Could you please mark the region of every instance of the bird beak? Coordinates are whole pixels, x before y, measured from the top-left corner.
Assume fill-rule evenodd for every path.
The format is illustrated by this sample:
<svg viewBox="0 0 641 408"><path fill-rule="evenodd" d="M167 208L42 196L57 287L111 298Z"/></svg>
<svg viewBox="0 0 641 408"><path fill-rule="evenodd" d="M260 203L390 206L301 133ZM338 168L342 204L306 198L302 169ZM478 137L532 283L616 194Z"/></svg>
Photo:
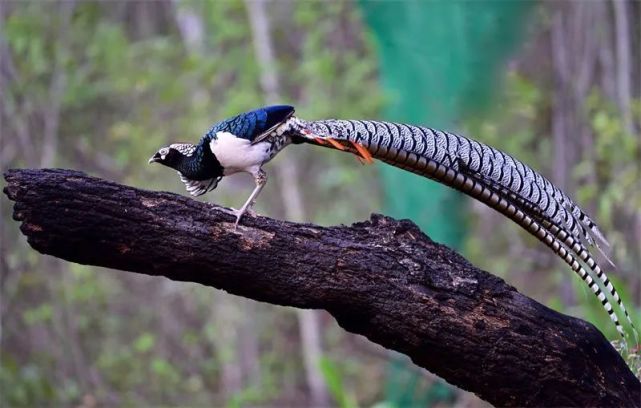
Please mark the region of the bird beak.
<svg viewBox="0 0 641 408"><path fill-rule="evenodd" d="M156 153L155 155L150 158L148 162L149 164L160 161L161 159L161 158L159 154L160 153Z"/></svg>

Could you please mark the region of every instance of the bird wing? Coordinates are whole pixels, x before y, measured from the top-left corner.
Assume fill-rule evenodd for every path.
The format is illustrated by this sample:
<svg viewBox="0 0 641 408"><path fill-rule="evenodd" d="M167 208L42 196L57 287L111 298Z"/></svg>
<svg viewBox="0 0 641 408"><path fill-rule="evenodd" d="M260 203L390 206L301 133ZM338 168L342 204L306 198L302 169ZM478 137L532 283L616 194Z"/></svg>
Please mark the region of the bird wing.
<svg viewBox="0 0 641 408"><path fill-rule="evenodd" d="M278 105L276 106L271 106L263 108L255 112L256 116L260 118L251 138L251 144L257 144L265 139L279 126L288 120L296 112L292 106L284 105Z"/></svg>
<svg viewBox="0 0 641 408"><path fill-rule="evenodd" d="M200 145L206 145L216 138L218 132L228 132L239 138L249 140L253 145L262 141L273 131L293 115L295 111L292 106L284 105L275 105L266 107L243 113L231 118L216 123L209 129L200 141Z"/></svg>
<svg viewBox="0 0 641 408"><path fill-rule="evenodd" d="M180 179L185 185L188 192L193 196L199 196L204 194L216 188L218 183L222 178L222 176L209 179L201 180L193 180L185 177L182 173L178 172Z"/></svg>

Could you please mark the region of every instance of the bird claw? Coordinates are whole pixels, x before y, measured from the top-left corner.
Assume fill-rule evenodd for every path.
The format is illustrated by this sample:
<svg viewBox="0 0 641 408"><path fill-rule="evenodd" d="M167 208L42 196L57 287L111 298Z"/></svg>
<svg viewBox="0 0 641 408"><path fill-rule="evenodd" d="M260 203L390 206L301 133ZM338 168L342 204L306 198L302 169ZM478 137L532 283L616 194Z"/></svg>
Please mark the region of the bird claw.
<svg viewBox="0 0 641 408"><path fill-rule="evenodd" d="M234 231L236 231L240 222L241 218L245 217L243 216L257 217L258 215L255 211L249 208L245 209L244 212L240 212L242 211L233 208L229 208L231 209L224 211L232 215L236 216L236 220L234 224Z"/></svg>
<svg viewBox="0 0 641 408"><path fill-rule="evenodd" d="M224 213L232 215L236 215L236 210L232 208L219 207L218 210Z"/></svg>
<svg viewBox="0 0 641 408"><path fill-rule="evenodd" d="M240 210L233 208L226 208L222 207L218 209L220 211L231 215L238 216ZM252 217L255 217L259 215L258 213L251 209L246 209L244 213Z"/></svg>

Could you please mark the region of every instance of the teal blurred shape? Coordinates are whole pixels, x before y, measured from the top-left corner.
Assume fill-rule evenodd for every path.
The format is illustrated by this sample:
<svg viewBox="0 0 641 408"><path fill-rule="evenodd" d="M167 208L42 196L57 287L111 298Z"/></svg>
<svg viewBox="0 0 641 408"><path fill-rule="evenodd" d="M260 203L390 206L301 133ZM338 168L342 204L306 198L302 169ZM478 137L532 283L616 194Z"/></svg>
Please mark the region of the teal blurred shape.
<svg viewBox="0 0 641 408"><path fill-rule="evenodd" d="M452 130L456 121L468 113L484 109L491 101L491 95L498 86L498 78L507 57L519 42L527 14L533 8L534 2L508 1L479 1L413 1L389 2L361 1L360 5L366 22L372 30L379 55L381 80L385 94L390 99L385 114L388 120L419 124ZM434 239L455 248L460 248L464 235L465 200L460 194L439 185L390 166L383 166L381 172L385 195L386 212L392 216L412 219Z"/></svg>
<svg viewBox="0 0 641 408"><path fill-rule="evenodd" d="M470 113L482 111L490 104L506 59L521 41L528 14L533 10L535 3L531 1L452 0L448 1L361 1L359 3L367 24L373 32L380 63L380 76L384 92L389 99L385 115L388 120L425 125L454 131L456 121ZM383 166L380 171L385 199L385 212L395 217L412 219L435 240L457 249L461 247L466 229L465 224L466 202L463 195L439 184L390 166ZM404 364L394 360L389 370L386 388L386 401L395 407L424 406L450 401L454 391L440 382L421 393L417 391L418 383L414 373L408 377L399 366Z"/></svg>

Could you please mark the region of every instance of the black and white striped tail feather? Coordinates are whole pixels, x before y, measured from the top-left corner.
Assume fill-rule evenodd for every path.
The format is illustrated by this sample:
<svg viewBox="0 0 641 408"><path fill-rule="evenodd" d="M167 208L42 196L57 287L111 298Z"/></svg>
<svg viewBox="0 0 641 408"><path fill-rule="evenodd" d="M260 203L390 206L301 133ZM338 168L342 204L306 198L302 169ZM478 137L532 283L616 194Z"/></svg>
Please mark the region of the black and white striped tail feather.
<svg viewBox="0 0 641 408"><path fill-rule="evenodd" d="M624 315L634 334L636 342L638 343L638 333L634 324L617 291L612 283L585 246L567 232L556 225L548 223L548 225L543 224L548 230L568 248L574 252L590 269L597 277L602 282L603 286L613 298Z"/></svg>
<svg viewBox="0 0 641 408"><path fill-rule="evenodd" d="M461 136L425 127L376 121L346 120L327 120L308 123L309 127L316 133L330 137L358 142L367 145L373 145L372 154L376 155L380 148L395 148L401 156L404 151L410 151L430 158L445 165L453 163L456 159L463 158L475 171L505 183L505 187L522 196L531 197L548 212L547 217L562 225L576 236L582 235L590 245L593 241L587 229L582 225L581 218L594 225L572 200L548 180L519 161L491 147ZM597 227L595 235L602 237Z"/></svg>
<svg viewBox="0 0 641 408"><path fill-rule="evenodd" d="M579 218L584 225L588 227L594 236L598 238L601 243L608 247L611 245L594 222L586 214L581 211Z"/></svg>
<svg viewBox="0 0 641 408"><path fill-rule="evenodd" d="M540 210L544 216L560 225L565 224L565 228L575 235L583 237L591 246L594 242L593 238L581 221L581 218L591 221L575 203L566 194L547 179L526 165L499 150L461 136L447 133L448 137L466 141L474 148L478 149L479 163L475 169L469 169L507 190L529 201ZM457 156L457 151L451 153ZM468 164L474 164L469 159ZM518 181L518 188L514 185ZM498 176L493 173L499 172ZM515 178L513 172L517 173Z"/></svg>
<svg viewBox="0 0 641 408"><path fill-rule="evenodd" d="M565 223L565 228L577 236L581 236L591 245L595 243L590 232L585 227L587 226L598 240L608 243L594 223L568 196L541 175L519 161L494 148L461 136L424 127L393 123L373 121L328 120L314 122L310 124L325 135L340 139L346 139L378 147L376 151L371 152L376 155L380 146L396 148L399 152L408 151L418 152L444 164L447 159L452 165L464 155L468 164L477 166L475 171L497 183L504 182L504 187L520 196L532 197L535 193L538 197L534 204L545 211L549 209L547 217L558 224ZM606 259L613 265L607 256L601 251ZM510 176L504 181L505 174Z"/></svg>
<svg viewBox="0 0 641 408"><path fill-rule="evenodd" d="M444 152L439 156L437 146L433 146L437 161L416 153L417 144L428 144L430 139L423 133L423 143L415 139L418 137L412 129L424 130L414 126L367 121L327 121L325 122L313 122L315 126L314 133L325 136L358 142L364 145L376 157L390 164L441 182L472 196L509 217L548 246L567 263L588 285L599 299L615 324L619 333L623 336L623 330L609 302L597 283L582 267L571 252L580 257L594 272L624 313L630 325L634 326L614 287L586 249L574 235L545 217L541 211L529 211L524 199L514 192L495 182L494 185L499 185L502 191L492 191L492 186L472 180L472 187L467 183L466 175L439 163L447 158L452 166L455 162L446 154L455 152ZM589 243L593 242L583 225L587 226L600 239L606 242L596 225L561 191L550 182L522 163L516 162L522 167L521 176L525 178L543 180L546 192L560 201L559 205L568 204L570 217L565 219L575 233L581 232ZM477 142L458 136L429 129L434 134L438 134L446 138L450 136L484 148L489 148ZM500 153L503 158L512 161L516 160L490 147L489 149ZM409 130L402 138L399 128ZM407 150L404 145L409 139L410 145ZM386 127L386 132L382 132L377 127ZM536 204L530 203L530 208L537 209ZM365 136L355 129L365 130ZM475 193L476 185L480 185L480 190Z"/></svg>
<svg viewBox="0 0 641 408"><path fill-rule="evenodd" d="M544 218L542 214L533 203L528 202L522 198L503 188L490 183L485 185L492 189L501 196L506 197L518 208L536 221L556 239L564 245L566 250L570 250L576 256L585 263L601 282L603 286L616 302L620 310L624 314L636 337L637 337L636 329L615 287L597 263L586 247L575 237L566 230L554 223ZM596 291L594 280L583 271L576 271L594 292L601 301L604 307L617 327L617 329L621 334L620 326L613 316L613 310L610 304L601 295L602 291ZM564 254L556 253L563 258Z"/></svg>
<svg viewBox="0 0 641 408"><path fill-rule="evenodd" d="M639 344L639 336L635 326L616 289L606 274L598 264L585 246L574 237L566 231L562 229L557 225L553 224L546 220L542 220L541 225L560 242L564 245L566 251L569 250L588 266L589 269L596 275L603 287L614 300L625 317L632 330L636 344ZM599 291L595 291L593 280L590 276L583 276L584 271L578 273L582 278L594 292L597 296L615 324L619 333L625 339L624 333L608 301L602 296L603 292Z"/></svg>
<svg viewBox="0 0 641 408"><path fill-rule="evenodd" d="M580 240L558 225L545 218L541 211L535 204L530 202L488 179L482 178L485 184L503 197L507 197L519 208L542 225L550 233L585 263L601 282L610 295L616 302L620 310L625 316L635 335L637 335L636 330L631 318L614 286L585 246ZM611 307L608 311L609 305L603 305L611 316ZM590 286L590 283L582 275L582 279Z"/></svg>
<svg viewBox="0 0 641 408"><path fill-rule="evenodd" d="M476 170L478 174L494 184L499 185L506 191L523 198L539 210L542 216L555 222L559 225L566 224L563 228L572 232L574 236L583 238L591 245L595 243L591 233L585 228L586 223L597 238L604 239L597 227L581 209L562 191L546 178L522 163L508 155L498 150L475 141L456 135L447 133L448 137L465 141L478 150L479 162ZM512 176L514 172L518 173L516 177ZM432 132L443 133L438 131L431 130ZM457 156L457 151L451 153ZM518 188L514 185L518 181ZM537 198L533 197L536 192Z"/></svg>
<svg viewBox="0 0 641 408"><path fill-rule="evenodd" d="M558 191L557 195L563 204L569 206L567 214L572 215L571 219L566 218L566 225L573 225L572 221L581 222L580 228L583 235L572 234L565 228L556 223L544 214L539 203L532 202L517 194L512 190L506 188L495 181L483 175L479 174L477 175L502 194L509 196L531 212L531 215L535 215L552 223L561 231L562 231L578 240L583 237L588 245L592 245L596 247L603 257L612 267L616 268L615 264L601 248L593 237L609 247L609 244L594 222L573 202L561 191L557 187L552 187ZM584 228L585 227L589 228L590 232ZM551 182L544 180L548 183Z"/></svg>
<svg viewBox="0 0 641 408"><path fill-rule="evenodd" d="M505 215L549 247L563 260L568 264L571 268L588 286L599 300L615 325L618 333L625 339L625 333L611 305L597 283L576 259L572 252L537 220L524 212L516 205L487 186L472 179L459 172L436 163L433 166L436 171L427 173L409 163L397 161L398 157L394 160L380 158L385 162L433 179L467 194ZM606 280L607 283L615 294L614 288L610 282ZM617 293L615 298L622 307ZM470 185L467 180L472 180ZM430 166L420 166L426 168Z"/></svg>

